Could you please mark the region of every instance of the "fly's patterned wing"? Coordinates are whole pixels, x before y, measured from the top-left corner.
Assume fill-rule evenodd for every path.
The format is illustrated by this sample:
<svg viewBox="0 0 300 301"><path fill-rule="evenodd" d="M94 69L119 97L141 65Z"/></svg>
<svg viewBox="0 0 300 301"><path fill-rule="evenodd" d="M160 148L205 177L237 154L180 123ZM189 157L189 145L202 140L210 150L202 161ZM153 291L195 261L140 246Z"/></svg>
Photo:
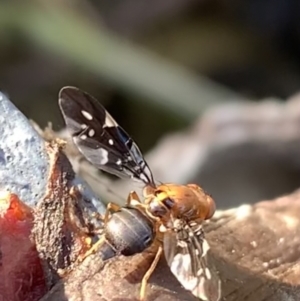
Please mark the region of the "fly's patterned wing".
<svg viewBox="0 0 300 301"><path fill-rule="evenodd" d="M59 105L67 127L73 138L74 143L85 158L98 168L121 177L130 177L142 181L147 184L154 185L154 182L152 174L138 147L132 139L96 99L87 93L75 87L63 87L59 94Z"/></svg>
<svg viewBox="0 0 300 301"><path fill-rule="evenodd" d="M205 301L219 301L221 297L221 283L217 274L212 266L209 266L207 255L210 247L204 237L203 229L201 224L194 223L190 225L183 225L174 231L166 232L164 236L164 245L165 257L172 272L185 289L190 291L195 296Z"/></svg>

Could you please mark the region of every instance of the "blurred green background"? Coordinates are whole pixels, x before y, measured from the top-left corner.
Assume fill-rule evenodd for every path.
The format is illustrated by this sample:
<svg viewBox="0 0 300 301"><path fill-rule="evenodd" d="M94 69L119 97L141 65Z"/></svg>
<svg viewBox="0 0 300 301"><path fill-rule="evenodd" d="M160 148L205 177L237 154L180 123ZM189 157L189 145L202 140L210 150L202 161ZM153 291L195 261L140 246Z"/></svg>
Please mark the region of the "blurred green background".
<svg viewBox="0 0 300 301"><path fill-rule="evenodd" d="M300 3L296 0L281 0L277 1L263 0L240 1L234 0L203 1L195 0L154 0L66 1L0 1L0 87L25 114L43 126L52 121L55 129L63 127L57 107L58 90L64 85L75 85L91 93L104 103L116 118L138 141L144 151L152 147L160 136L189 124L208 106L238 98L258 99L268 96L275 96L284 99L300 89L300 63L299 59L300 31Z"/></svg>

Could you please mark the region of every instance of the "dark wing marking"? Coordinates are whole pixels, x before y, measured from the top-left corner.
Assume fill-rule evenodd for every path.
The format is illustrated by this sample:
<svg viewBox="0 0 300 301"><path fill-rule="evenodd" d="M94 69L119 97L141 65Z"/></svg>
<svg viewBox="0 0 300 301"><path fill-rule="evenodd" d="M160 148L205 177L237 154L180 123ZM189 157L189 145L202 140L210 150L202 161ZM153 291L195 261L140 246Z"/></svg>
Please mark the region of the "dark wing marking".
<svg viewBox="0 0 300 301"><path fill-rule="evenodd" d="M172 272L185 289L190 291L195 296L206 301L218 301L221 297L221 283L217 274L212 266L208 262L208 257L209 245L205 239L201 224L194 224L193 227L186 225L176 231L169 231L164 234L164 245L165 257Z"/></svg>
<svg viewBox="0 0 300 301"><path fill-rule="evenodd" d="M121 177L129 177L142 181L147 184L154 185L153 176L141 152L138 147L132 139L96 99L87 93L75 87L63 87L59 94L59 105L67 127L73 138L74 143L85 158L98 168Z"/></svg>

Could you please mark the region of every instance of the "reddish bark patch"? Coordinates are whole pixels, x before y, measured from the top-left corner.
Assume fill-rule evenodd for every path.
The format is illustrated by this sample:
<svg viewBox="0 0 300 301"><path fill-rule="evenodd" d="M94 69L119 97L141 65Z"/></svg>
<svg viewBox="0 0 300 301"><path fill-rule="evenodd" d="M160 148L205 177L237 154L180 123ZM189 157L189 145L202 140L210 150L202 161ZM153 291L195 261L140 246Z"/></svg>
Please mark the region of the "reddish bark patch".
<svg viewBox="0 0 300 301"><path fill-rule="evenodd" d="M46 288L44 276L40 260L33 241L30 238L33 225L33 216L30 208L20 201L15 194L5 193L1 193L0 198L0 280L0 299L8 301L32 301L39 300L46 292Z"/></svg>

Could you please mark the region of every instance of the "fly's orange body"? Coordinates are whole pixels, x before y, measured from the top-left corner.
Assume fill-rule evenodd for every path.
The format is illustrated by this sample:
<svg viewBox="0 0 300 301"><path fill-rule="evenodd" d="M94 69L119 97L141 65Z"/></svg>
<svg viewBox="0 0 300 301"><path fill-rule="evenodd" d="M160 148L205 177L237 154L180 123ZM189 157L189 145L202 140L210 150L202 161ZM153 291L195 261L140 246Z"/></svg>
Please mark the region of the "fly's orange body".
<svg viewBox="0 0 300 301"><path fill-rule="evenodd" d="M167 228L171 228L172 219L182 219L187 222L191 221L200 222L207 219L210 219L213 215L215 211L215 203L211 196L205 193L203 189L196 184L180 185L170 183L168 184L161 184L156 187L148 186L145 187L143 192L145 200L145 204L148 212L152 215L159 218L161 223Z"/></svg>

